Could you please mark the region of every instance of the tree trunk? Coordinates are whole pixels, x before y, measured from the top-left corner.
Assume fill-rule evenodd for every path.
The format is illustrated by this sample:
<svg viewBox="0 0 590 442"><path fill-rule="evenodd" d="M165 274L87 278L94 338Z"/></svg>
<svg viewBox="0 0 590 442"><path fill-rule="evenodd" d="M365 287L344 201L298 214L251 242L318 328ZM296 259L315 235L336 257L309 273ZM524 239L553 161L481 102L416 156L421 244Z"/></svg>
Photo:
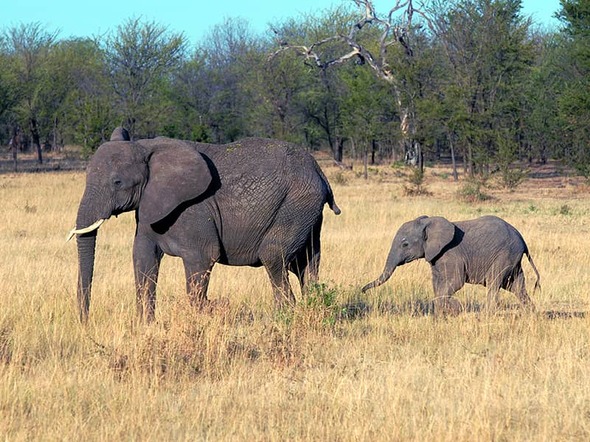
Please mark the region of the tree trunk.
<svg viewBox="0 0 590 442"><path fill-rule="evenodd" d="M364 155L364 176L365 180L368 180L368 150L365 144Z"/></svg>
<svg viewBox="0 0 590 442"><path fill-rule="evenodd" d="M13 129L13 133L9 144L10 144L11 148L13 163L13 168L15 173L16 173L18 169L17 165L17 161L18 143L19 145L18 136L18 129L19 128L15 127Z"/></svg>
<svg viewBox="0 0 590 442"><path fill-rule="evenodd" d="M454 147L453 138L452 140L452 135L449 131L448 134L448 138L450 149L451 158L452 164L453 177L454 181L458 181L458 177L456 161Z"/></svg>
<svg viewBox="0 0 590 442"><path fill-rule="evenodd" d="M419 169L422 174L424 171L424 158L422 150L421 145L417 140L413 140L412 143L417 159L417 166Z"/></svg>
<svg viewBox="0 0 590 442"><path fill-rule="evenodd" d="M468 140L466 166L467 167L466 172L468 173L469 177L473 178L475 175L475 171L473 157L473 149L470 142Z"/></svg>
<svg viewBox="0 0 590 442"><path fill-rule="evenodd" d="M52 150L55 151L61 151L61 150L58 146L58 120L57 115L54 119L53 136L53 141Z"/></svg>
<svg viewBox="0 0 590 442"><path fill-rule="evenodd" d="M40 143L40 139L36 117L35 119L34 117L30 119L30 129L33 143L37 151L38 159L38 163L41 164L43 163L43 158L42 151Z"/></svg>
<svg viewBox="0 0 590 442"><path fill-rule="evenodd" d="M336 137L336 140L333 147L333 153L334 159L337 163L341 163L343 159L344 139L345 138L340 137Z"/></svg>

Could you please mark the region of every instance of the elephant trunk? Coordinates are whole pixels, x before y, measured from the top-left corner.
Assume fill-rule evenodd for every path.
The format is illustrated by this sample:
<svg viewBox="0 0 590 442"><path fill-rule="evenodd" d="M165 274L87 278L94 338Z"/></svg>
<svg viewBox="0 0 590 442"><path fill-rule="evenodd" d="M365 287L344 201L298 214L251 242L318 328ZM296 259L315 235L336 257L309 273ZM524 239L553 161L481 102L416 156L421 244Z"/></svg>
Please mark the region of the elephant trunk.
<svg viewBox="0 0 590 442"><path fill-rule="evenodd" d="M78 271L77 297L80 320L83 324L87 321L89 312L91 291L93 275L95 254L96 236L97 233L95 229L93 232L81 235L77 237L78 259L79 266Z"/></svg>
<svg viewBox="0 0 590 442"><path fill-rule="evenodd" d="M85 196L82 200L78 212L76 227L69 235L77 234L78 264L78 274L77 297L80 321L84 323L88 320L94 265L97 229L108 216L101 216L93 214L95 211L90 208Z"/></svg>
<svg viewBox="0 0 590 442"><path fill-rule="evenodd" d="M393 249L389 254L386 263L385 267L381 275L375 280L367 284L361 289L363 293L372 288L377 287L381 285L387 281L391 276L398 265L398 259L395 255Z"/></svg>

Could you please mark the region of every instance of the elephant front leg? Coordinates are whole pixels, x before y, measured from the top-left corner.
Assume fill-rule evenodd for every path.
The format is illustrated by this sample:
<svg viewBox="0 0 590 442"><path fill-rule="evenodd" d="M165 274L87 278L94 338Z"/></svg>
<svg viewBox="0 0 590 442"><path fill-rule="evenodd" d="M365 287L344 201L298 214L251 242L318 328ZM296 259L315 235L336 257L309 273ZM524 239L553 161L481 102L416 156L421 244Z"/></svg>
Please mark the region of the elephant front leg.
<svg viewBox="0 0 590 442"><path fill-rule="evenodd" d="M207 294L211 271L214 264L214 260L208 263L197 261L191 261L187 259L183 259L186 279L186 289L191 305L200 308L204 307L207 302Z"/></svg>
<svg viewBox="0 0 590 442"><path fill-rule="evenodd" d="M433 286L435 295L434 306L434 311L435 317L449 315L458 315L463 309L463 307L459 301L451 296L464 286L464 275L457 269L449 273L447 272L440 272L433 268Z"/></svg>
<svg viewBox="0 0 590 442"><path fill-rule="evenodd" d="M144 319L148 322L152 322L155 318L156 298L156 287L161 259L163 255L158 246L152 242L144 238L136 237L134 244L133 252L136 292L136 305L139 319Z"/></svg>

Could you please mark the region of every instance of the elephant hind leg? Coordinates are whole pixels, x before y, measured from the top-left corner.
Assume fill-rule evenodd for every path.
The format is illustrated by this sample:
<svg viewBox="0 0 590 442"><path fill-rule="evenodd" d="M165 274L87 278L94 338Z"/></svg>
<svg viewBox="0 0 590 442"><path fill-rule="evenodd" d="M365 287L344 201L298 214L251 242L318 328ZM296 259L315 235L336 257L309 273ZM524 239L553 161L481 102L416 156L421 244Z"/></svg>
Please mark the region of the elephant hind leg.
<svg viewBox="0 0 590 442"><path fill-rule="evenodd" d="M309 281L317 279L319 260L319 240L322 218L321 214L322 204L315 207L311 206L305 201L292 198L290 200L286 200L277 215L274 224L268 231L259 249L259 257L269 276L277 305L295 304L295 298L289 282L288 270L294 271L303 287ZM304 213L308 216L303 219L294 218L294 214Z"/></svg>
<svg viewBox="0 0 590 442"><path fill-rule="evenodd" d="M279 307L283 307L286 304L291 305L295 305L295 298L290 285L287 268L283 260L266 260L262 260L271 282L275 302Z"/></svg>
<svg viewBox="0 0 590 442"><path fill-rule="evenodd" d="M485 307L487 312L490 313L497 311L499 300L499 294L500 288L498 284L493 284L490 286L488 286L487 295L487 301Z"/></svg>
<svg viewBox="0 0 590 442"><path fill-rule="evenodd" d="M290 264L289 268L298 278L303 293L311 284L317 283L319 276L319 269L321 256L320 247L320 241L321 219L320 219L315 228L310 233L308 241L306 243L305 247Z"/></svg>
<svg viewBox="0 0 590 442"><path fill-rule="evenodd" d="M515 270L513 274L505 288L516 295L524 307L533 310L535 309L534 305L530 297L527 292L526 287L524 274L520 265Z"/></svg>

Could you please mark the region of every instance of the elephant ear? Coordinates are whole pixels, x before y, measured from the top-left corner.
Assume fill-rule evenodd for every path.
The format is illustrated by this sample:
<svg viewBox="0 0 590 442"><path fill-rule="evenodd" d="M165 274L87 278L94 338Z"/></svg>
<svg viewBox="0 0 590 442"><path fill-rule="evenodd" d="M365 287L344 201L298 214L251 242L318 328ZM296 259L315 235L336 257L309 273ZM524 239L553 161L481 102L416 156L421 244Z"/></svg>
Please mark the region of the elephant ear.
<svg viewBox="0 0 590 442"><path fill-rule="evenodd" d="M130 141L130 136L128 132L125 128L121 127L116 127L118 128L115 128L111 135L110 140L111 141Z"/></svg>
<svg viewBox="0 0 590 442"><path fill-rule="evenodd" d="M431 263L453 239L455 234L455 225L442 217L428 217L421 221L425 227L425 260Z"/></svg>
<svg viewBox="0 0 590 442"><path fill-rule="evenodd" d="M163 219L182 203L196 198L205 193L212 181L212 175L208 165L201 153L187 143L175 140L159 138L142 143L151 150L148 161L149 177L143 192L139 208L139 220L143 223L153 224Z"/></svg>

